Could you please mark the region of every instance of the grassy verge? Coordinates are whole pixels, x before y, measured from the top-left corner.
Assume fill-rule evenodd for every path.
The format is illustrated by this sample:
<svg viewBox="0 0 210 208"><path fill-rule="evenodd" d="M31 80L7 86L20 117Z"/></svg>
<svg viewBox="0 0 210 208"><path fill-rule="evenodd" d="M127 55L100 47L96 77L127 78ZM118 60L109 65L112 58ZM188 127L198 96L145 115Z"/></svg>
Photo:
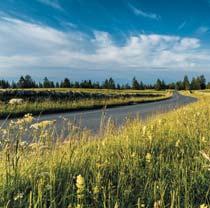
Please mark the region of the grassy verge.
<svg viewBox="0 0 210 208"><path fill-rule="evenodd" d="M112 107L125 105L129 105L137 103L142 103L158 101L170 98L172 94L173 93L169 92L156 97L142 96L144 97L127 97L103 99L82 99L70 101L69 100L51 101L53 100L34 102L25 102L19 105L12 105L3 103L0 107L0 118L13 117L19 117L24 115L28 113L30 113L34 115L45 114L62 112L73 111L83 110L98 109L103 108L104 106L108 107Z"/></svg>
<svg viewBox="0 0 210 208"><path fill-rule="evenodd" d="M126 90L110 89L97 89L79 88L30 88L28 89L9 89L10 92L11 91L32 91L30 90L38 92L42 91L65 92L70 92L68 91L75 92L92 93L112 94L133 94L137 93L144 94L149 94L153 93L154 94L165 93L165 90L159 91L153 89L141 90L136 90L130 89ZM0 89L0 92L3 92L8 91L8 89Z"/></svg>
<svg viewBox="0 0 210 208"><path fill-rule="evenodd" d="M55 144L52 140L54 133L53 122L43 122L31 125L32 118L28 116L10 124L10 128L0 130L2 139L0 157L0 207L67 207L71 208L86 207L124 207L183 208L204 208L210 206L210 152L209 148L210 142L210 96L197 94L202 99L198 102L166 114L160 115L147 123L143 123L137 119L133 121L128 121L123 128L117 130L110 121L107 125L105 135L94 137L87 132L79 132L72 126L69 137L64 143L57 141ZM35 143L26 143L21 140L26 136L33 139Z"/></svg>

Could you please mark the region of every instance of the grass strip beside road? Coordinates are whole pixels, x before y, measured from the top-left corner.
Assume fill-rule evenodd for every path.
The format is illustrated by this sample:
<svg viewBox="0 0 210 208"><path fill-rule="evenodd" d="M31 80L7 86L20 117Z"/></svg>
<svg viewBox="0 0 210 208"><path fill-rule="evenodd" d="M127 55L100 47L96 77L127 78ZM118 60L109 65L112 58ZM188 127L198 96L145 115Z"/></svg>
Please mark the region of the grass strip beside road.
<svg viewBox="0 0 210 208"><path fill-rule="evenodd" d="M100 109L104 107L111 108L109 107L114 107L126 105L130 105L139 103L143 103L159 101L163 100L168 99L172 96L172 92L168 92L156 97L130 97L103 99L83 99L72 101L67 101L69 100L64 101L60 100L61 101L54 101L50 100L48 101L30 102L25 102L21 104L17 105L12 105L3 103L0 107L0 117L1 119L6 118L9 116L11 118L20 117L28 113L30 113L34 115L45 114L49 114L63 112L74 111L78 111L96 109Z"/></svg>

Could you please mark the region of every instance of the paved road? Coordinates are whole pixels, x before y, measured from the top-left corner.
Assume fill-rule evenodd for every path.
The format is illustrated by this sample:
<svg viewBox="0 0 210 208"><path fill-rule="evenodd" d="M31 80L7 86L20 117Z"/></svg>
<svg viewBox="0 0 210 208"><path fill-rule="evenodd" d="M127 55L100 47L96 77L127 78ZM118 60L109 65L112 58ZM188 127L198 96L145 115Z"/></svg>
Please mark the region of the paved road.
<svg viewBox="0 0 210 208"><path fill-rule="evenodd" d="M133 118L137 116L137 115L144 120L149 117L158 113L166 112L179 107L196 101L196 98L188 97L189 96L184 96L178 93L174 93L173 97L167 100L142 104L138 104L126 106L112 108L104 110L92 110L80 112L73 112L45 115L40 116L38 119L39 121L46 120L57 120L57 130L61 129L64 123L62 118L64 117L71 121L76 123L82 128L87 128L93 130L95 133L99 130L102 117L105 115L105 120L111 117L117 125L121 125L128 117Z"/></svg>

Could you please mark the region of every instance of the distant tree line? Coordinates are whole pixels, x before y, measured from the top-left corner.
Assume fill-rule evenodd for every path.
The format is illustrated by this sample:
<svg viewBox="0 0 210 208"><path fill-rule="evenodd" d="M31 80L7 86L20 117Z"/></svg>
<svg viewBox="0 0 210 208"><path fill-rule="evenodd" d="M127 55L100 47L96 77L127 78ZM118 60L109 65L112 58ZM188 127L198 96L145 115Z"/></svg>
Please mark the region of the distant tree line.
<svg viewBox="0 0 210 208"><path fill-rule="evenodd" d="M19 80L16 82L12 81L14 82L11 83L5 80L0 80L0 88L5 89L10 88L14 89L19 88L25 89L30 88L82 88L105 89L129 89L140 90L149 89L164 90L168 89L185 90L197 90L210 89L210 82L206 84L206 80L204 76L204 75L193 77L191 81L189 80L187 76L184 76L184 78L182 81L174 82L166 84L164 80L157 79L156 83L154 84L145 84L141 81L138 80L134 77L132 80L131 85L127 83L128 84L116 84L113 78L105 79L105 81L101 83L92 81L90 80L84 80L80 82L76 81L77 82L70 81L70 79L66 78L60 82L55 82L50 80L46 77L44 78L42 82L38 82L34 81L30 75L25 75L27 76L21 76Z"/></svg>

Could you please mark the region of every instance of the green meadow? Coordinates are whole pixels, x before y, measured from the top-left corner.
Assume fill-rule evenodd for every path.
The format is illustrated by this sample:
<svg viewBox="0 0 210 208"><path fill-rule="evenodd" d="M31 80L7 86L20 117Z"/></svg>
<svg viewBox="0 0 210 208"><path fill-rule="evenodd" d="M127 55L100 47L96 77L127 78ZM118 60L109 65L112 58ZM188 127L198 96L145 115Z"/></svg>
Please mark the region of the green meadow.
<svg viewBox="0 0 210 208"><path fill-rule="evenodd" d="M123 127L118 128L110 121L104 126L105 131L98 135L93 135L87 131L80 132L73 124L68 137L65 141L53 140L55 123L51 120L33 124L33 117L27 115L22 119L10 123L9 128L0 130L2 139L0 157L0 207L31 207L44 208L48 207L57 208L99 207L108 208L126 207L181 208L207 208L210 204L210 152L209 148L210 142L210 108L208 104L210 100L208 93L193 92L190 96L196 96L199 100L197 102L165 114L158 115L143 122L138 118L134 120L127 120ZM27 134L31 142L23 140Z"/></svg>

